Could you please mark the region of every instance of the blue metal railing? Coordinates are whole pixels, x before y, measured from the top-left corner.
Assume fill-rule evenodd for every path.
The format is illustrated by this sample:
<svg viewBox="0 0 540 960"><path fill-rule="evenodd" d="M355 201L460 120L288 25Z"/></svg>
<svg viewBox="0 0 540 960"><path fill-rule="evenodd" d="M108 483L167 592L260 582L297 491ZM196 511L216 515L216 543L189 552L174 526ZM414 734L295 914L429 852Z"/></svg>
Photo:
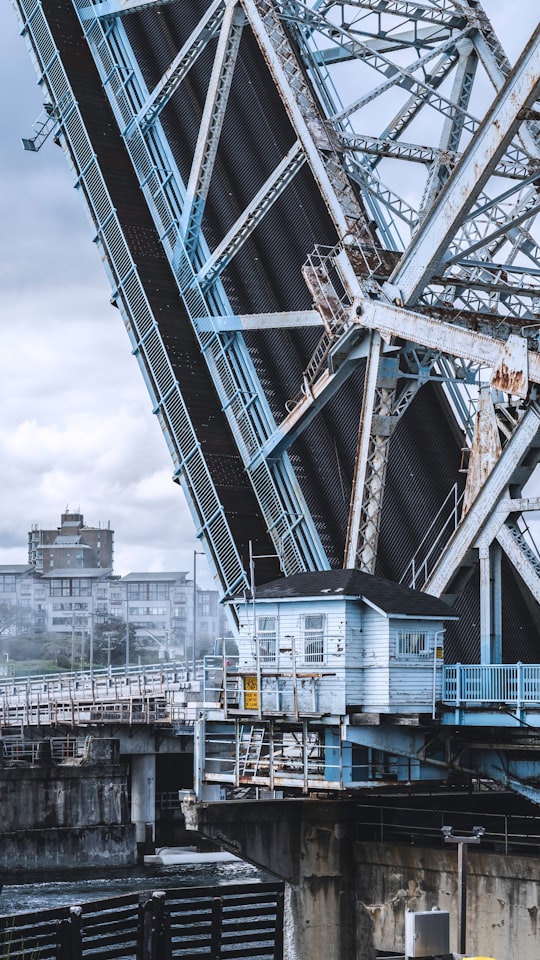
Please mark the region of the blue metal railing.
<svg viewBox="0 0 540 960"><path fill-rule="evenodd" d="M457 704L477 703L490 704L504 703L519 704L523 703L540 705L540 664L525 664L519 662L515 664L482 665L476 664L457 664L443 666L442 699L444 703Z"/></svg>

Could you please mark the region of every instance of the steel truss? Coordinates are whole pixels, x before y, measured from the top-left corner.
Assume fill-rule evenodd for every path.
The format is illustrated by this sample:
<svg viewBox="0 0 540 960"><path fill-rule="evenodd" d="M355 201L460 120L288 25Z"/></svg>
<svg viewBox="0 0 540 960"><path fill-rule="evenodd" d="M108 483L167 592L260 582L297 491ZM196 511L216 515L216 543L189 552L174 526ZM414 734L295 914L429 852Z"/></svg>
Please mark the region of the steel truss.
<svg viewBox="0 0 540 960"><path fill-rule="evenodd" d="M164 252L282 572L327 568L331 562L324 525L307 495L298 443L313 443L313 429L342 398L356 390L357 404L349 413L357 443L353 469L345 479L339 454L324 483L341 484L350 501L342 544L344 565L376 571L392 436L425 383L442 383L449 412L475 465L484 443L483 414L474 433L470 417L484 386L490 387L501 443L493 452L489 476L476 471L469 481L470 509L457 517L425 572L424 590L454 594L471 548L481 557L483 592L490 590L489 553L497 542L537 603L539 562L519 514L536 506L521 490L538 465L539 302L540 298L538 100L540 93L540 30L512 69L481 5L467 0L353 0L349 2L298 0L192 0L183 34L173 15L181 0L110 0L100 3L72 0L79 23ZM249 584L250 577L198 434L184 400L182 378L174 368L107 191L107 175L96 157L49 22L48 4L14 0L62 143L88 207L113 285L113 296L124 317L201 538L225 596L232 597ZM258 312L258 296L241 295L249 309L236 309L234 285L245 264L265 260L264 236L275 228L275 216L307 183L326 218L325 234L304 251L303 296L275 297L275 309ZM227 189L227 159L221 141L237 121L239 76L258 55L282 111L264 116L276 161L247 176L244 190L230 185L230 205L216 195ZM298 360L295 386L281 409L274 403L272 379L251 336L293 337L300 331L309 334ZM501 615L492 615L494 597L482 600L481 651L485 661L501 652ZM138 58L136 34L167 38L169 58L155 75ZM174 144L174 109L196 101L197 131L183 152ZM278 148L276 122L288 131ZM504 592L499 582L495 607Z"/></svg>

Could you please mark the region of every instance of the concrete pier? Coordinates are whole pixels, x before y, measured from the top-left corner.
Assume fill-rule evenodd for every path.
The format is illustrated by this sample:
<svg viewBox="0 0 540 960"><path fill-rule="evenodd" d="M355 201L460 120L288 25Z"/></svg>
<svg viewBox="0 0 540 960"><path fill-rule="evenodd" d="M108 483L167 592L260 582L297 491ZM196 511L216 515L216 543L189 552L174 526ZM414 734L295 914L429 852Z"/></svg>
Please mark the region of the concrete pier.
<svg viewBox="0 0 540 960"><path fill-rule="evenodd" d="M49 751L43 750L32 765L23 760L9 762L0 767L0 790L2 798L2 822L0 826L0 873L5 876L20 871L74 868L82 863L90 867L129 865L136 862L135 829L130 822L127 795L127 766L118 760L118 742L113 740L90 741L84 756L71 758L61 763L53 763Z"/></svg>
<svg viewBox="0 0 540 960"><path fill-rule="evenodd" d="M210 804L183 803L187 828L197 830L223 847L286 881L284 945L286 960L327 960L331 958L372 960L372 954L360 949L357 936L354 872L354 835L352 831L354 807L340 801L328 802L309 800L277 800L279 801L234 802L222 801Z"/></svg>
<svg viewBox="0 0 540 960"><path fill-rule="evenodd" d="M137 847L140 855L148 854L152 852L155 841L155 813L156 791L156 758L154 753L135 755L130 758L131 774L131 820L135 827Z"/></svg>
<svg viewBox="0 0 540 960"><path fill-rule="evenodd" d="M249 801L208 803L184 802L185 822L225 848L286 881L284 960L375 960L378 951L403 952L406 911L448 910L450 917L450 950L458 950L457 928L458 884L456 852L443 846L442 837L440 848L355 841L355 821L362 816L362 808L353 801L307 800ZM467 951L469 956L539 960L540 858L495 853L480 849L470 853L467 875Z"/></svg>

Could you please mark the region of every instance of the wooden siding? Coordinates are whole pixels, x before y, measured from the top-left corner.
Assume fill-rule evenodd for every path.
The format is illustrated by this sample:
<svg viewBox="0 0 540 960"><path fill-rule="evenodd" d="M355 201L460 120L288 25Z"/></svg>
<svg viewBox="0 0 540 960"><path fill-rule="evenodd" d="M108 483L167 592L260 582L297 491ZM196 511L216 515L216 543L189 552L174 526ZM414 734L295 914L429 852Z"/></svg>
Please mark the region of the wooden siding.
<svg viewBox="0 0 540 960"><path fill-rule="evenodd" d="M253 638L254 617L276 617L276 660L261 657L263 702L263 710L292 714L297 709L301 715L319 714L328 716L345 715L348 708L362 709L367 712L406 713L426 712L431 710L433 698L433 647L435 634L443 629L442 621L390 619L360 601L322 597L324 598L258 601L255 606L246 604L240 614L239 667L243 673L256 671L256 648ZM306 616L322 615L324 619L324 650L322 660L315 662L306 659L304 647L304 621ZM398 636L400 630L427 632L427 653L423 655L399 655ZM436 698L440 699L442 661L437 668ZM293 688L296 675L296 703Z"/></svg>

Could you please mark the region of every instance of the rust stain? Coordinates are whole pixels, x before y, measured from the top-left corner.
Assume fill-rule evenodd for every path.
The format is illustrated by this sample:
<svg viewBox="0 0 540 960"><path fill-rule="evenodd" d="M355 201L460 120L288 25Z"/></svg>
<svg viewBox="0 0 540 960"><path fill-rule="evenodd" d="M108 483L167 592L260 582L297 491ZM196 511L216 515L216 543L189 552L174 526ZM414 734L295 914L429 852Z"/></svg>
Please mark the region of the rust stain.
<svg viewBox="0 0 540 960"><path fill-rule="evenodd" d="M503 361L493 374L492 385L504 392L514 395L523 396L527 390L527 378L522 370L511 370L507 363Z"/></svg>

